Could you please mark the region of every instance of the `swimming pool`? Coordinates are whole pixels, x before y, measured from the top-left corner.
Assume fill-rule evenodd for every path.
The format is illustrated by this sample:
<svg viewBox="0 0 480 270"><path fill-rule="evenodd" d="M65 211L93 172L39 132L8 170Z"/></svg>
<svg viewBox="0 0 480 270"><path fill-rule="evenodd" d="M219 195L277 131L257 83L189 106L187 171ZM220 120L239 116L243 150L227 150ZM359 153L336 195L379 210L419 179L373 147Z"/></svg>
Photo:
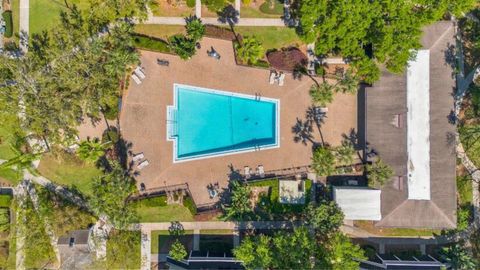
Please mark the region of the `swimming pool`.
<svg viewBox="0 0 480 270"><path fill-rule="evenodd" d="M254 96L179 84L174 84L174 106L167 106L167 139L174 141L173 162L178 162L190 160L251 151L256 151L265 149L279 147L279 100L262 97L258 98Z"/></svg>

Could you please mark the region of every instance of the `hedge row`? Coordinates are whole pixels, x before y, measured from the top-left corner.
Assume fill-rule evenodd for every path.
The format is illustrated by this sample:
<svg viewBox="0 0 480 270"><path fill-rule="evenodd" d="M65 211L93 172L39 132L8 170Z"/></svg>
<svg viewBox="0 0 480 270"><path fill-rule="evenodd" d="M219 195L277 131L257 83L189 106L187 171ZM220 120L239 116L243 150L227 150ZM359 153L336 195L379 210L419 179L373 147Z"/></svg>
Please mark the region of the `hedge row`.
<svg viewBox="0 0 480 270"><path fill-rule="evenodd" d="M172 51L170 48L169 44L163 40L143 35L139 34L134 34L133 38L134 38L135 47L146 50L165 53L172 53Z"/></svg>
<svg viewBox="0 0 480 270"><path fill-rule="evenodd" d="M12 13L9 9L2 14L2 15L4 22L5 20L6 26L6 30L4 34L5 37L7 38L11 38L13 35L13 26Z"/></svg>

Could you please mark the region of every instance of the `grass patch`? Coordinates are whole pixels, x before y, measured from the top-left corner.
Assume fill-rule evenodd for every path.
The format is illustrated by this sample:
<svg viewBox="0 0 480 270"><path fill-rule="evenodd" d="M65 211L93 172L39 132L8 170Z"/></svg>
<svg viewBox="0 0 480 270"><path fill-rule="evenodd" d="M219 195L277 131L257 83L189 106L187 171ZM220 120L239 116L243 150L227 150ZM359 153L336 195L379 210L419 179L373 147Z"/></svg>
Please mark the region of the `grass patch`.
<svg viewBox="0 0 480 270"><path fill-rule="evenodd" d="M10 183L11 185L15 185L19 183L21 179L21 175L16 171L10 168L2 168L4 169L0 169L0 180L3 181Z"/></svg>
<svg viewBox="0 0 480 270"><path fill-rule="evenodd" d="M4 207L9 208L11 206L12 196L3 194L1 195L0 196L0 207Z"/></svg>
<svg viewBox="0 0 480 270"><path fill-rule="evenodd" d="M58 158L48 154L42 156L38 170L45 177L59 184L75 188L86 195L92 195L92 189L91 180L95 177L101 176L102 172L93 165L87 164L81 161L74 155L65 153Z"/></svg>
<svg viewBox="0 0 480 270"><path fill-rule="evenodd" d="M148 198L135 201L133 203L137 208L148 207L157 207L166 206L167 204L167 197L164 195L161 196Z"/></svg>
<svg viewBox="0 0 480 270"><path fill-rule="evenodd" d="M109 269L139 269L141 265L141 231L116 231L111 233L109 238L107 242L107 264Z"/></svg>
<svg viewBox="0 0 480 270"><path fill-rule="evenodd" d="M13 131L8 129L5 124L5 126L0 124L0 159L2 159L7 160L12 158L15 157L15 153L11 148L11 144L14 143L14 138Z"/></svg>
<svg viewBox="0 0 480 270"><path fill-rule="evenodd" d="M35 33L39 33L45 30L50 29L54 27L60 23L60 12L67 9L63 1L40 0L30 1L30 15L29 30L31 34ZM74 4L81 10L86 10L89 6L89 0L70 0L68 2L70 6Z"/></svg>
<svg viewBox="0 0 480 270"><path fill-rule="evenodd" d="M172 53L172 49L171 51L169 44L167 42L160 39L150 37L136 34L138 35L134 35L134 43L136 48L147 50L164 53Z"/></svg>
<svg viewBox="0 0 480 270"><path fill-rule="evenodd" d="M240 27L235 27L235 31L243 36L255 36L257 40L261 42L263 46L266 50L274 49L278 49L283 47L296 46L298 47L302 42L296 33L295 29L284 27L277 27L273 26L269 27L258 27L242 26L238 26Z"/></svg>
<svg viewBox="0 0 480 270"><path fill-rule="evenodd" d="M175 240L175 236L171 236L168 231L151 231L151 254L164 253L168 253L170 247ZM181 243L185 246L188 252L193 246L193 230L186 230L183 235L178 237Z"/></svg>
<svg viewBox="0 0 480 270"><path fill-rule="evenodd" d="M139 222L160 222L183 221L193 221L194 218L190 211L185 207L181 205L175 204L171 204L173 205L161 206L149 207L143 206L139 206L136 208L138 212Z"/></svg>
<svg viewBox="0 0 480 270"><path fill-rule="evenodd" d="M283 7L280 8L282 8L281 13L277 14L273 13L265 13L260 10L258 8L242 5L241 8L240 13L242 18L280 18L283 13ZM264 4L260 5L263 6L263 5Z"/></svg>
<svg viewBox="0 0 480 270"><path fill-rule="evenodd" d="M373 222L369 221L354 221L354 226L358 227L368 232L379 235L386 236L432 236L441 234L441 230L423 229L399 228L378 228L374 226Z"/></svg>
<svg viewBox="0 0 480 270"><path fill-rule="evenodd" d="M136 24L135 27L134 31L139 34L143 35L162 39L167 40L170 36L178 34L186 34L185 28L184 26L174 25L164 25L144 24Z"/></svg>
<svg viewBox="0 0 480 270"><path fill-rule="evenodd" d="M197 214L197 209L195 204L192 198L188 196L183 198L183 206L185 206L190 212L193 216Z"/></svg>
<svg viewBox="0 0 480 270"><path fill-rule="evenodd" d="M474 180L468 175L464 175L462 176L457 176L456 178L457 186L457 190L459 198L459 203L462 204L471 204L473 199L472 183L470 183Z"/></svg>

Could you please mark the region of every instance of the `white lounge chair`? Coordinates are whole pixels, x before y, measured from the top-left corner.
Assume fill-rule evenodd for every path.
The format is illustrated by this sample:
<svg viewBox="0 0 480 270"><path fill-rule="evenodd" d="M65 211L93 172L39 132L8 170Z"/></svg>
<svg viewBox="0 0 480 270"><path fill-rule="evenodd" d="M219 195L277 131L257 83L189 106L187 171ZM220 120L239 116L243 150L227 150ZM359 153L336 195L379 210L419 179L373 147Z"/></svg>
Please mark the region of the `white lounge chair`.
<svg viewBox="0 0 480 270"><path fill-rule="evenodd" d="M144 73L140 67L138 66L137 66L134 71L135 75L137 75L139 78L143 79L147 78L146 77Z"/></svg>
<svg viewBox="0 0 480 270"><path fill-rule="evenodd" d="M141 161L137 167L138 170L141 170L149 165L149 161L147 160L143 160L142 163Z"/></svg>
<svg viewBox="0 0 480 270"><path fill-rule="evenodd" d="M136 162L137 162L143 159L144 157L143 151L142 153L137 154L133 156L133 161Z"/></svg>
<svg viewBox="0 0 480 270"><path fill-rule="evenodd" d="M277 73L274 71L272 71L270 75L270 79L269 82L270 84L274 84L276 79L277 79Z"/></svg>
<svg viewBox="0 0 480 270"><path fill-rule="evenodd" d="M278 80L279 86L283 86L284 84L285 77L285 73L281 73L279 76Z"/></svg>
<svg viewBox="0 0 480 270"><path fill-rule="evenodd" d="M246 179L249 179L251 176L251 171L250 167L246 166L244 168L244 174Z"/></svg>
<svg viewBox="0 0 480 270"><path fill-rule="evenodd" d="M257 168L257 172L258 174L261 178L265 177L265 173L263 165L259 165Z"/></svg>
<svg viewBox="0 0 480 270"><path fill-rule="evenodd" d="M134 74L132 74L131 77L135 82L137 85L141 84L142 83L140 79Z"/></svg>

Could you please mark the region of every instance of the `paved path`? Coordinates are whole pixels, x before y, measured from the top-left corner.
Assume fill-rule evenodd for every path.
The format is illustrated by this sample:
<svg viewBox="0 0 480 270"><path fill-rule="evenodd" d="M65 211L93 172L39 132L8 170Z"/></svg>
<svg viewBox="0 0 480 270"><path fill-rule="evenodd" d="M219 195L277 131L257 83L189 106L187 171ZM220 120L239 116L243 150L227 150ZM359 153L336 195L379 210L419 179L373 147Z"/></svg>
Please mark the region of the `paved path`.
<svg viewBox="0 0 480 270"><path fill-rule="evenodd" d="M17 225L15 226L16 240L16 270L25 270L24 253L25 234L24 232L25 226L20 226L24 223L18 218L22 216L20 212L24 206L27 194L26 188L22 181L15 189L15 198L18 204L16 211L16 221Z"/></svg>
<svg viewBox="0 0 480 270"><path fill-rule="evenodd" d="M201 18L202 15L201 0L196 0L195 9L195 14L197 18Z"/></svg>
<svg viewBox="0 0 480 270"><path fill-rule="evenodd" d="M23 37L24 42L20 42L20 47L22 51L27 52L28 48L29 25L29 0L19 0L20 2L20 11L19 18L20 24L19 22L20 33L21 37Z"/></svg>
<svg viewBox="0 0 480 270"><path fill-rule="evenodd" d="M285 25L282 19L262 18L240 18L236 26L275 26L284 27ZM185 19L182 17L158 17L152 16L147 19L143 24L152 24L173 25L185 25ZM203 23L207 24L218 25L227 25L220 22L215 18L201 18Z"/></svg>

